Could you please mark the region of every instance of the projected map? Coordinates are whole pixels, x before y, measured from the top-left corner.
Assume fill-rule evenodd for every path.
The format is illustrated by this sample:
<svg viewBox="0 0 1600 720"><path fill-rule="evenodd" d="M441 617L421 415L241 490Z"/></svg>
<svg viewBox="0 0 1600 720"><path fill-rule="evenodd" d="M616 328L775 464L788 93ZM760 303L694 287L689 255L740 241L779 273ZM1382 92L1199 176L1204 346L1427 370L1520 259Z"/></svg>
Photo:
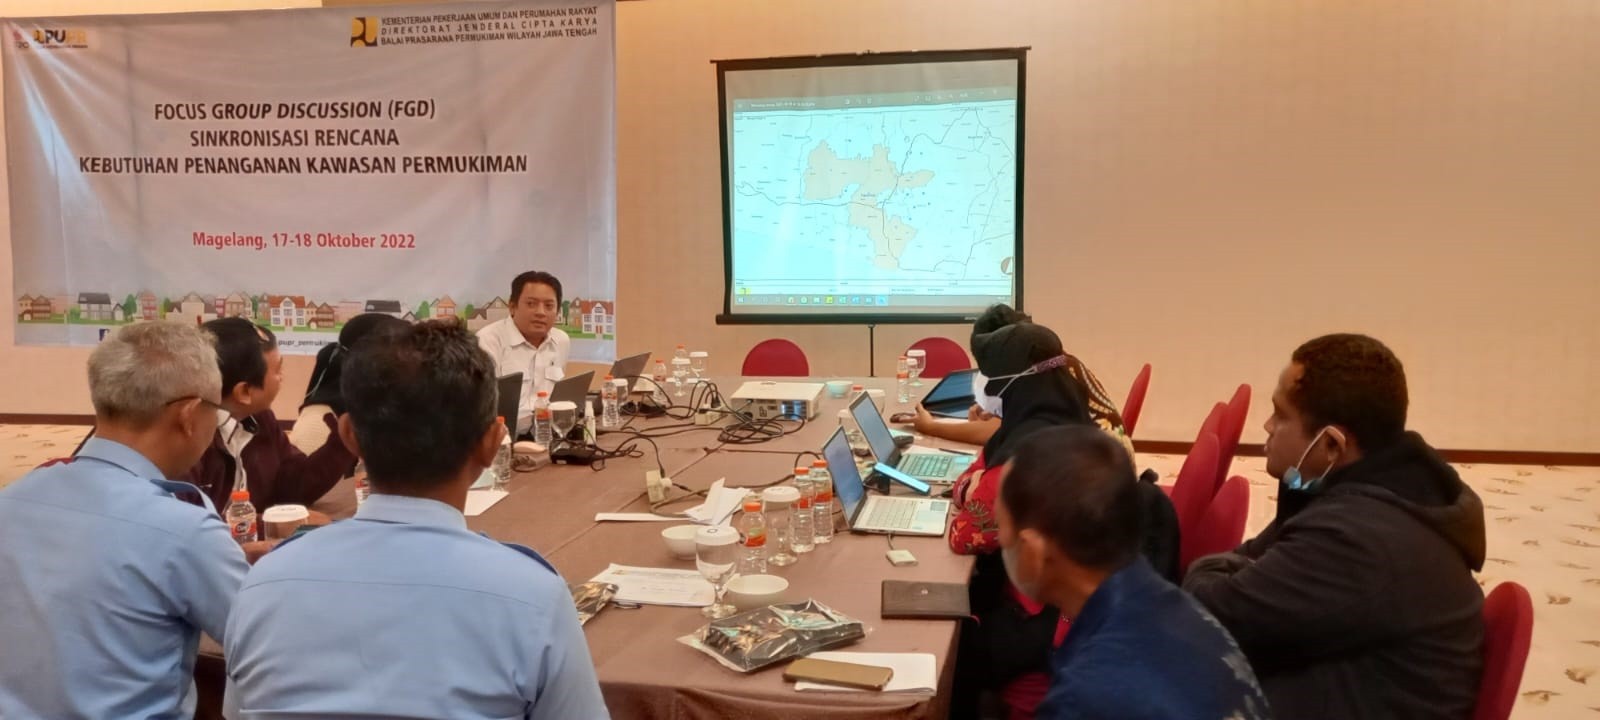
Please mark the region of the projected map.
<svg viewBox="0 0 1600 720"><path fill-rule="evenodd" d="M844 294L839 304L855 304L855 296L926 294L1002 297L1010 294L1016 211L1016 99L989 99L986 90L901 98L871 98L829 103L752 103L733 112L731 178L735 293L772 304L770 293Z"/></svg>

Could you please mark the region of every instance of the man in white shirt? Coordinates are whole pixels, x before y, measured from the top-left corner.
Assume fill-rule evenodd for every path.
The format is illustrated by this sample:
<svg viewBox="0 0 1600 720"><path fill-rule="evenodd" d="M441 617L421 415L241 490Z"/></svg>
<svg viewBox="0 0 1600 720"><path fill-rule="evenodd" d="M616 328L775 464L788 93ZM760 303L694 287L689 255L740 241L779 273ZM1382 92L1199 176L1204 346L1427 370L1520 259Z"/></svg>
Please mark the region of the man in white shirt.
<svg viewBox="0 0 1600 720"><path fill-rule="evenodd" d="M555 325L562 299L561 283L555 276L543 271L529 271L519 275L512 281L510 317L491 323L477 332L480 347L494 360L498 376L502 377L519 372L524 373L516 429L518 436L530 432L536 392L552 392L555 383L563 377L570 350L570 337Z"/></svg>

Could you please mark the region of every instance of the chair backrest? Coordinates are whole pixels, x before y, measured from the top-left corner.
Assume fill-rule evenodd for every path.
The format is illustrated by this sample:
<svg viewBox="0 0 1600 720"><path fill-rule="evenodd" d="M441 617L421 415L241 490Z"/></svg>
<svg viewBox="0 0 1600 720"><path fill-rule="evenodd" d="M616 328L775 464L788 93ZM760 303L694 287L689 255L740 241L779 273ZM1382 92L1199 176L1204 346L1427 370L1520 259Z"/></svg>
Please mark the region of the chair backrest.
<svg viewBox="0 0 1600 720"><path fill-rule="evenodd" d="M1228 477L1246 422L1251 398L1251 385L1241 384L1227 405L1218 434L1219 447L1216 483L1219 488L1224 479Z"/></svg>
<svg viewBox="0 0 1600 720"><path fill-rule="evenodd" d="M1129 438L1133 437L1136 426L1148 388L1152 369L1151 365L1147 363L1142 368L1131 385L1128 397L1121 409L1124 432Z"/></svg>
<svg viewBox="0 0 1600 720"><path fill-rule="evenodd" d="M747 353L742 366L742 376L806 377L810 375L808 362L804 351L792 341L780 338L773 338L758 343Z"/></svg>
<svg viewBox="0 0 1600 720"><path fill-rule="evenodd" d="M1181 573L1186 573L1190 564L1198 558L1235 549L1242 542L1249 510L1249 499L1250 489L1248 480L1239 476L1233 476L1226 481L1211 500L1198 522L1193 539L1180 544L1180 557Z"/></svg>
<svg viewBox="0 0 1600 720"><path fill-rule="evenodd" d="M1203 431L1191 449L1180 470L1172 490L1171 498L1178 521L1180 537L1180 571L1184 566L1181 559L1185 554L1182 549L1187 546L1196 535L1198 523L1212 501L1214 493L1213 476L1216 466L1217 438L1213 433Z"/></svg>
<svg viewBox="0 0 1600 720"><path fill-rule="evenodd" d="M1516 700L1530 647L1533 621L1533 604L1528 591L1517 582L1500 583L1487 597L1483 605L1484 627L1484 668L1474 716L1475 720L1507 720Z"/></svg>
<svg viewBox="0 0 1600 720"><path fill-rule="evenodd" d="M931 336L922 339L911 345L907 350L916 349L925 351L925 365L920 374L922 378L941 378L952 372L969 369L973 366L965 349L958 343L946 337Z"/></svg>

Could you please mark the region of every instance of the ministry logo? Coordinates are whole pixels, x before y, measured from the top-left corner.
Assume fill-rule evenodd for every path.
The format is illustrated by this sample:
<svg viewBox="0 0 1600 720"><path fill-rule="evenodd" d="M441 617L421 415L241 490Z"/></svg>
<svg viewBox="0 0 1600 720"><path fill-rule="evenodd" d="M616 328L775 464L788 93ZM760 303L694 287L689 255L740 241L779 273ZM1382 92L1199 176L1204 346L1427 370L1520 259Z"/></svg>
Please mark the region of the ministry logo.
<svg viewBox="0 0 1600 720"><path fill-rule="evenodd" d="M377 47L381 18L377 17L355 17L352 21L350 43L350 47Z"/></svg>

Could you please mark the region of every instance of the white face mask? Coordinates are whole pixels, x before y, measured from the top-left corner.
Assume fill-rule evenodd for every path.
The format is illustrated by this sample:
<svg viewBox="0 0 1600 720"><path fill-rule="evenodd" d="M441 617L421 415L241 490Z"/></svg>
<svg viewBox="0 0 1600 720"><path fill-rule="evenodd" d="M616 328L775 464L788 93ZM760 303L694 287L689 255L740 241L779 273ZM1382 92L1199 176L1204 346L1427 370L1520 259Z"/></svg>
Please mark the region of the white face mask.
<svg viewBox="0 0 1600 720"><path fill-rule="evenodd" d="M990 378L985 377L980 370L973 374L973 394L975 402L981 410L996 417L1001 417L1002 399L1003 394L1018 378L1041 373L1045 371L1061 367L1066 364L1066 356L1062 355L1035 364L1022 372ZM1009 380L995 396L986 395L985 389L988 383L993 380Z"/></svg>
<svg viewBox="0 0 1600 720"><path fill-rule="evenodd" d="M1014 546L1001 547L1002 561L1007 577L1020 593L1035 602L1039 602L1037 582L1024 583L1020 578L1017 569L1017 553Z"/></svg>

